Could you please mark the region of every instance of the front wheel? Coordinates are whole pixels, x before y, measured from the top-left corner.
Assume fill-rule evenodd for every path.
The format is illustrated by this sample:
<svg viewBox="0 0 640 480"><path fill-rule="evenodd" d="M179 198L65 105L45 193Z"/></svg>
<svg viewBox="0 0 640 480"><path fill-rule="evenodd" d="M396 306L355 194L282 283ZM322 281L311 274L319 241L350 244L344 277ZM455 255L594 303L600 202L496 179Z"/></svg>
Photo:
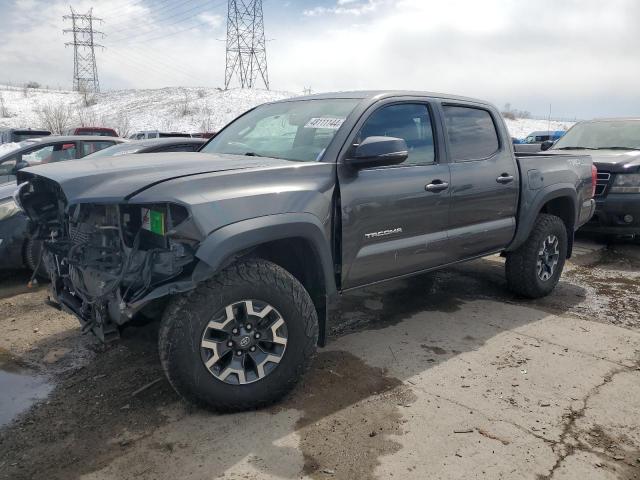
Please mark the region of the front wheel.
<svg viewBox="0 0 640 480"><path fill-rule="evenodd" d="M506 253L506 277L509 288L515 293L530 298L538 298L548 295L557 285L563 269L567 254L568 235L564 222L557 216L546 214L540 214L528 239L516 251Z"/></svg>
<svg viewBox="0 0 640 480"><path fill-rule="evenodd" d="M318 319L312 300L302 285L287 271L268 261L256 259L241 261L230 266L188 294L176 298L166 309L160 329L159 348L162 365L169 382L180 395L191 402L221 411L236 411L262 407L279 399L290 390L308 367L315 353L318 336Z"/></svg>

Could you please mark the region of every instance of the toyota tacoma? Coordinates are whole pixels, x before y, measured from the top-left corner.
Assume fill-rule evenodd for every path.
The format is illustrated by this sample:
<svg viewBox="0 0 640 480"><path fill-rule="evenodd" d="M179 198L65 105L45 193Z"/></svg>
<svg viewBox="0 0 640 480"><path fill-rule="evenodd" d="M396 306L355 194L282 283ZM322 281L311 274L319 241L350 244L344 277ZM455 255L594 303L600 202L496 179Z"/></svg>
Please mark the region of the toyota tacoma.
<svg viewBox="0 0 640 480"><path fill-rule="evenodd" d="M159 348L163 369L175 391L192 402L227 411L261 407L284 396L309 366L317 347L324 345L329 314L338 294L372 284L442 268L459 262L498 253L506 256L506 280L514 294L534 299L551 293L571 252L575 230L589 220L594 210L595 171L589 155L514 155L510 136L497 109L486 102L454 96L413 92L357 92L302 97L261 105L238 117L209 141L199 153L127 155L99 163L88 160L72 165L45 165L20 171L16 200L35 225L34 235L44 240L43 259L51 276L51 303L77 316L84 328L107 342L118 337L119 328L138 315L160 319Z"/></svg>

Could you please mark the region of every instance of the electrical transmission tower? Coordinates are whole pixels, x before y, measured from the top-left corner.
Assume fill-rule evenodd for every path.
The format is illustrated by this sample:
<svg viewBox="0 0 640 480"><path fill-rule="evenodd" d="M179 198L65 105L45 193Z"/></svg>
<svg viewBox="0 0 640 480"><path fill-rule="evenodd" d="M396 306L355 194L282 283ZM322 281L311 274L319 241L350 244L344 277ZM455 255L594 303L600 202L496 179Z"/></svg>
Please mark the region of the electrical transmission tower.
<svg viewBox="0 0 640 480"><path fill-rule="evenodd" d="M99 84L97 68L95 57L95 48L103 46L94 43L94 36L104 34L93 29L93 22L102 20L92 16L92 8L85 14L77 14L71 6L71 15L62 16L64 20L71 20L72 24L72 28L63 30L64 33L73 33L73 41L65 43L65 46L73 45L74 49L74 63L73 86L74 90L84 92L99 92Z"/></svg>
<svg viewBox="0 0 640 480"><path fill-rule="evenodd" d="M234 75L238 76L241 88L255 88L259 75L267 89L269 89L263 15L262 0L228 0L227 34L226 43L225 89L228 89Z"/></svg>

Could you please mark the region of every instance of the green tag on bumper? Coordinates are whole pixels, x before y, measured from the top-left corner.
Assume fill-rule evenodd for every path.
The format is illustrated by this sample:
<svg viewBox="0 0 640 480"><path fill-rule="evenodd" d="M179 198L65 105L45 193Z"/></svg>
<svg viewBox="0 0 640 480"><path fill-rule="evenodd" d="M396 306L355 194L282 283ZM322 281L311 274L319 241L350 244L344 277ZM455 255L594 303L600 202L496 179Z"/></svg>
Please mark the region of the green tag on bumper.
<svg viewBox="0 0 640 480"><path fill-rule="evenodd" d="M164 213L160 212L149 209L143 208L142 211L142 228L150 231L153 233L160 235L165 235Z"/></svg>

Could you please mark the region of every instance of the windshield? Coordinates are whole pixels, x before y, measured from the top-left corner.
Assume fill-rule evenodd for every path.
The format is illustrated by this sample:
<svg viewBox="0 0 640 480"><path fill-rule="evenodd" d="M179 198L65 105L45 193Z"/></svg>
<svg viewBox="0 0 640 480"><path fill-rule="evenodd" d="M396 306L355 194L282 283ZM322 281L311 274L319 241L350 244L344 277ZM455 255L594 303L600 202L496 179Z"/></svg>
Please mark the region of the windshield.
<svg viewBox="0 0 640 480"><path fill-rule="evenodd" d="M284 102L259 106L230 124L207 144L202 148L201 152L270 157L298 161L320 161L327 147L346 118L360 100L354 99L321 99Z"/></svg>
<svg viewBox="0 0 640 480"><path fill-rule="evenodd" d="M84 159L92 159L110 157L128 154L135 153L144 147L144 142L131 142L129 143L124 143L111 146L98 151L92 154L85 156Z"/></svg>
<svg viewBox="0 0 640 480"><path fill-rule="evenodd" d="M609 148L626 149L640 149L640 121L604 121L600 122L587 122L577 124L573 127L554 145L553 149L569 149L574 148L578 149L582 148L587 149L605 149Z"/></svg>

